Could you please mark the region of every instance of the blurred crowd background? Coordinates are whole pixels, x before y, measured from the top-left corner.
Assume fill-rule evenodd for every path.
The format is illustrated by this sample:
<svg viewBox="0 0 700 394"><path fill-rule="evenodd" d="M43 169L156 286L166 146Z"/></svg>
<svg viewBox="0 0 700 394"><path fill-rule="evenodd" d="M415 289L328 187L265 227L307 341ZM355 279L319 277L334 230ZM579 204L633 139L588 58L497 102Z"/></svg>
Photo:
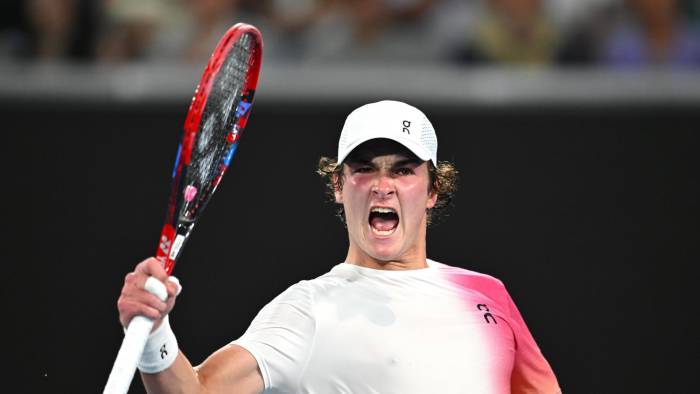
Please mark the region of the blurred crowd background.
<svg viewBox="0 0 700 394"><path fill-rule="evenodd" d="M203 64L223 32L234 23L242 21L254 24L264 33L266 62L297 64L347 62L435 63L454 65L514 65L530 67L569 67L638 68L643 67L700 68L700 0L24 0L3 2L0 20L0 59L10 62L107 63L111 64L165 62Z"/></svg>

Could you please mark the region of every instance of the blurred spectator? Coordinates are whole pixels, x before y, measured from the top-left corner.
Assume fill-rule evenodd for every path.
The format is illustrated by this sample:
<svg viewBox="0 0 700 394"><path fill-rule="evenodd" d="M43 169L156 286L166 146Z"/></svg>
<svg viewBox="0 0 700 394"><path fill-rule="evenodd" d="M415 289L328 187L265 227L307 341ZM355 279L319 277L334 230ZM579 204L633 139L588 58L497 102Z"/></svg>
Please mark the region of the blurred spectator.
<svg viewBox="0 0 700 394"><path fill-rule="evenodd" d="M258 9L266 17L259 27L263 35L265 46L265 59L283 62L297 62L303 59L308 49L308 34L319 21L323 19L325 15L331 12L336 0L269 0L262 2L264 6Z"/></svg>
<svg viewBox="0 0 700 394"><path fill-rule="evenodd" d="M188 13L194 16L194 22L190 37L186 47L185 58L188 62L197 63L206 62L222 35L234 24L241 21L247 21L248 18L242 17L241 0L186 0Z"/></svg>
<svg viewBox="0 0 700 394"><path fill-rule="evenodd" d="M591 18L598 16L602 9L610 10L611 5L619 3L620 0L546 0L547 8L548 12L556 23L562 33L570 33L582 25L590 21Z"/></svg>
<svg viewBox="0 0 700 394"><path fill-rule="evenodd" d="M349 60L361 58L365 60L378 56L381 35L389 22L389 11L384 1L362 0L337 0L332 2L332 7L325 8L323 14L318 15L316 23L311 29L307 37L309 48L306 59L317 60L334 60L345 59Z"/></svg>
<svg viewBox="0 0 700 394"><path fill-rule="evenodd" d="M692 23L700 23L700 0L689 0L685 3L687 3L687 12L688 20Z"/></svg>
<svg viewBox="0 0 700 394"><path fill-rule="evenodd" d="M568 28L562 42L560 51L557 59L560 66L591 66L596 63L599 57L600 47L601 43L605 41L609 35L612 27L615 23L615 16L620 0L600 0L589 7L585 13L579 10L576 14L576 19Z"/></svg>
<svg viewBox="0 0 700 394"><path fill-rule="evenodd" d="M91 60L93 56L95 21L95 5L93 1L85 0L26 0L21 2L10 2L4 5L2 38L0 38L1 52L14 58L33 59L44 61L62 61Z"/></svg>
<svg viewBox="0 0 700 394"><path fill-rule="evenodd" d="M23 8L23 4L19 2L2 2L0 5L0 56L4 59L22 56L26 56L30 41L28 23L24 14Z"/></svg>
<svg viewBox="0 0 700 394"><path fill-rule="evenodd" d="M689 21L681 11L686 2L675 0L626 0L627 11L611 30L608 38L601 43L599 59L601 63L613 66L633 66L662 65L686 67L691 66L700 67L700 29Z"/></svg>
<svg viewBox="0 0 700 394"><path fill-rule="evenodd" d="M430 14L429 28L432 33L432 38L433 44L436 48L436 53L440 61L447 62L455 58L455 50L460 53L470 41L474 33L474 27L481 18L483 11L483 4L482 0L441 0Z"/></svg>
<svg viewBox="0 0 700 394"><path fill-rule="evenodd" d="M265 10L274 26L281 31L285 33L293 33L305 30L316 23L326 14L332 11L338 0L270 0L265 2L266 4Z"/></svg>
<svg viewBox="0 0 700 394"><path fill-rule="evenodd" d="M518 64L525 65L550 65L556 58L561 37L542 0L487 0L471 36L467 37L466 44L457 50L454 58L461 62L472 63Z"/></svg>
<svg viewBox="0 0 700 394"><path fill-rule="evenodd" d="M300 61L317 62L352 61L419 60L430 56L430 37L425 34L426 26L426 15L437 0L309 0L300 2L304 11L288 12L295 9L290 1L277 0L272 2L271 13L275 28L279 30L286 44L280 44L281 48L290 45L303 55L294 57Z"/></svg>
<svg viewBox="0 0 700 394"><path fill-rule="evenodd" d="M159 61L204 63L224 31L237 21L251 23L261 28L265 41L265 60L275 62L401 62L410 64L449 60L470 63L535 65L562 64L628 66L655 64L700 67L700 0L18 0L3 3L0 18L0 56L59 61L96 58L106 62Z"/></svg>
<svg viewBox="0 0 700 394"><path fill-rule="evenodd" d="M98 51L100 60L111 62L130 61L175 61L189 63L203 63L207 61L218 41L228 28L238 21L247 21L240 8L241 0L108 0L105 6L105 28Z"/></svg>
<svg viewBox="0 0 700 394"><path fill-rule="evenodd" d="M76 24L76 2L73 0L29 0L27 4L29 19L35 35L35 53L37 57L43 59L63 57L67 53L70 45L73 26Z"/></svg>
<svg viewBox="0 0 700 394"><path fill-rule="evenodd" d="M116 62L143 59L150 54L155 36L159 29L163 29L163 21L171 15L167 8L170 4L166 1L156 0L105 0L103 28L97 51L98 57L101 61Z"/></svg>

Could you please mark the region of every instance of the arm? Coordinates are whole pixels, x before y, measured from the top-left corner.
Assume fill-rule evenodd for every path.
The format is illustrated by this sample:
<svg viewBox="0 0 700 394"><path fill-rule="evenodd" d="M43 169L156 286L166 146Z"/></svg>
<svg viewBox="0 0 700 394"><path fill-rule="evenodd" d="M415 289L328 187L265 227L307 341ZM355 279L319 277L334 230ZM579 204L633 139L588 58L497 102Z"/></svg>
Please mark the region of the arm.
<svg viewBox="0 0 700 394"><path fill-rule="evenodd" d="M245 349L235 345L226 345L211 355L199 366L193 367L181 351L171 367L157 374L140 373L148 393L156 394L165 393L260 393L263 389L263 382L256 360Z"/></svg>
<svg viewBox="0 0 700 394"><path fill-rule="evenodd" d="M523 318L511 297L506 291L506 301L510 318L509 322L514 333L516 344L516 350L511 378L511 393L516 394L560 394L561 392L557 379L550 365L543 355L528 328Z"/></svg>
<svg viewBox="0 0 700 394"><path fill-rule="evenodd" d="M148 393L222 393L227 392L258 393L263 390L263 381L256 361L251 354L239 346L227 345L213 354L198 367L193 367L181 351L173 363L166 369L156 374L140 373ZM136 314L155 320L154 331L160 326L165 316L173 309L178 290L178 285L170 281L160 262L154 258L149 258L136 266L135 270L127 275L118 303L121 324L126 326ZM169 297L163 302L144 288L145 282L151 275L165 284Z"/></svg>

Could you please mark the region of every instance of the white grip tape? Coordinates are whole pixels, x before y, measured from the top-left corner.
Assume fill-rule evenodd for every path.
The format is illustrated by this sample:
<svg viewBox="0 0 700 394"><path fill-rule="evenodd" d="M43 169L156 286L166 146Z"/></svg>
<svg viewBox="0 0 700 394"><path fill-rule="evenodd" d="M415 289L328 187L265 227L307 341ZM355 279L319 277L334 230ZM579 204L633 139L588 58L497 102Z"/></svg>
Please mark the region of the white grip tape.
<svg viewBox="0 0 700 394"><path fill-rule="evenodd" d="M145 282L144 289L158 297L161 301L165 302L167 298L167 290L165 285L160 281L153 276L149 276Z"/></svg>
<svg viewBox="0 0 700 394"><path fill-rule="evenodd" d="M137 365L141 357L147 340L154 323L152 320L142 316L135 316L131 321L129 325L105 387L103 394L126 394L133 378Z"/></svg>

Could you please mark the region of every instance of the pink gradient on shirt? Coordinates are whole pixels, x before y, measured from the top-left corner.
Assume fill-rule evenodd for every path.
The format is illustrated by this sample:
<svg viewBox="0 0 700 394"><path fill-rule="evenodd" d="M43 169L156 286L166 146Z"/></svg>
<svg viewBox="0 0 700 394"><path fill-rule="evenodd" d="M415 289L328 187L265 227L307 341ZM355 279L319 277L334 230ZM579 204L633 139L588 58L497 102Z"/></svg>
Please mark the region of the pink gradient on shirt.
<svg viewBox="0 0 700 394"><path fill-rule="evenodd" d="M493 362L491 377L493 383L501 390L515 394L552 394L561 393L557 380L549 364L542 354L523 319L502 282L490 276L455 267L444 266L442 271L446 279L459 289L460 296L469 310L476 308L481 312L490 313L495 319L495 323L484 324L484 337L489 348L502 350L490 361ZM514 346L513 353L501 351ZM478 304L485 304L488 308L483 307L477 308ZM490 318L485 316L486 322L494 322Z"/></svg>

